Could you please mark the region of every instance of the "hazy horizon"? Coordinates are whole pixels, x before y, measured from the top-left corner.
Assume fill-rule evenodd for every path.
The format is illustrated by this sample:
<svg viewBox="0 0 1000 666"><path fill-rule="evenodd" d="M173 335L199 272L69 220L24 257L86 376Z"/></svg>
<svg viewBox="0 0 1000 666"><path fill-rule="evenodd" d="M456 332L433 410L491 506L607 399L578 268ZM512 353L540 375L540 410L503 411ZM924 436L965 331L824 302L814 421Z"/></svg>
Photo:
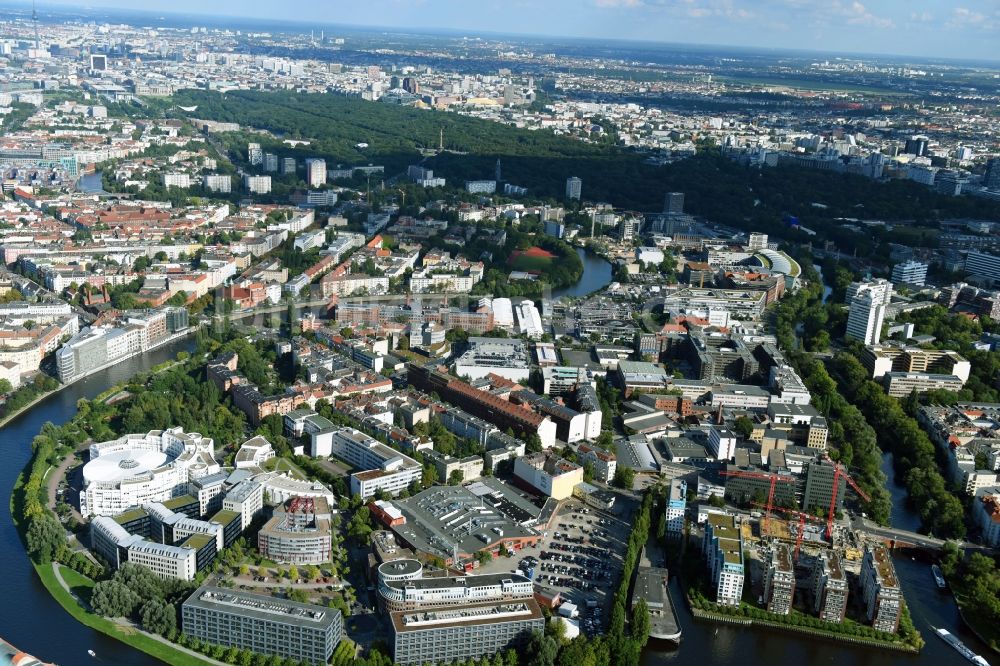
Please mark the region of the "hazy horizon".
<svg viewBox="0 0 1000 666"><path fill-rule="evenodd" d="M857 1L787 0L588 0L545 0L531 5L525 0L484 0L473 7L458 0L375 0L355 5L302 7L298 15L289 16L274 4L260 0L220 0L207 9L202 2L180 0L170 3L118 0L89 0L85 7L64 3L40 3L38 9L111 10L296 23L312 21L326 25L411 31L437 31L504 34L540 38L576 38L808 51L819 53L845 53L994 61L1000 58L1000 3L996 0L970 0L946 7L933 0L882 0L875 9Z"/></svg>

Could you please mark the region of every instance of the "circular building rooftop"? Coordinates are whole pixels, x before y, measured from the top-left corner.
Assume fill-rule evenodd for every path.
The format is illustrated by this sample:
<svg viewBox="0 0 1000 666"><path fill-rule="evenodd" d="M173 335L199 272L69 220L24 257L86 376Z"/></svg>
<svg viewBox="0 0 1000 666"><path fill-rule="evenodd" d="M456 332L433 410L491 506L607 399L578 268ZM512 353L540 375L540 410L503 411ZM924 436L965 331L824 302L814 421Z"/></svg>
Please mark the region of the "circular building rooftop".
<svg viewBox="0 0 1000 666"><path fill-rule="evenodd" d="M384 562L378 568L378 573L381 580L386 581L391 581L408 580L421 577L423 568L421 563L417 560L413 559L400 559Z"/></svg>
<svg viewBox="0 0 1000 666"><path fill-rule="evenodd" d="M137 476L161 467L168 462L168 455L159 451L138 450L117 452L104 455L87 463L83 470L83 477L85 485L92 483L103 483L107 484L118 483L128 478Z"/></svg>

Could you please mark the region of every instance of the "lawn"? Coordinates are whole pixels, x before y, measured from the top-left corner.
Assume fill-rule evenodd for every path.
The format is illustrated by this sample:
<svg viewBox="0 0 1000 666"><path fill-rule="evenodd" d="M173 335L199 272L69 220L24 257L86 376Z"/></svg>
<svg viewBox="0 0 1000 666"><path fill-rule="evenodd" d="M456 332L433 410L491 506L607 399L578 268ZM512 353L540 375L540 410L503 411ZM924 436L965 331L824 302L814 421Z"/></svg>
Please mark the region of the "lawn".
<svg viewBox="0 0 1000 666"><path fill-rule="evenodd" d="M42 565L34 564L35 569L40 579L54 599L71 615L79 622L125 643L166 663L178 666L203 666L206 662L202 659L189 655L129 628L118 625L111 621L88 612L61 586L54 573L53 566L48 564ZM94 581L64 567L60 570L65 581L77 593L85 592L88 597Z"/></svg>
<svg viewBox="0 0 1000 666"><path fill-rule="evenodd" d="M61 573L62 577L73 593L88 603L89 603L93 588L95 584L93 580L67 567L61 567Z"/></svg>
<svg viewBox="0 0 1000 666"><path fill-rule="evenodd" d="M300 480L305 480L309 478L300 468L291 461L285 458L276 458L275 471L289 471L296 478Z"/></svg>

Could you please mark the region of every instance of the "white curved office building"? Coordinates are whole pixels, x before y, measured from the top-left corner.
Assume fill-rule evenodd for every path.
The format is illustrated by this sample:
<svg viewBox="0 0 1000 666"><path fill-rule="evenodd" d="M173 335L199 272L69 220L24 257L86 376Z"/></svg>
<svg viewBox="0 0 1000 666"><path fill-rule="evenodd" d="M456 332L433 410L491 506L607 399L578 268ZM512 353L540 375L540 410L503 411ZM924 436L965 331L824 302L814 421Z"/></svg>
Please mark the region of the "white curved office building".
<svg viewBox="0 0 1000 666"><path fill-rule="evenodd" d="M378 569L378 588L381 604L389 612L418 610L422 609L485 603L502 603L533 598L534 587L531 580L519 574L507 573L458 576L433 576L425 578L423 568L419 561L408 559L400 559L381 564Z"/></svg>
<svg viewBox="0 0 1000 666"><path fill-rule="evenodd" d="M80 511L83 516L115 516L133 506L164 501L187 492L189 481L220 472L221 468L214 456L214 441L197 433L185 433L179 427L168 430L126 435L115 440L92 444L90 448L90 461L83 468L83 489L80 495Z"/></svg>

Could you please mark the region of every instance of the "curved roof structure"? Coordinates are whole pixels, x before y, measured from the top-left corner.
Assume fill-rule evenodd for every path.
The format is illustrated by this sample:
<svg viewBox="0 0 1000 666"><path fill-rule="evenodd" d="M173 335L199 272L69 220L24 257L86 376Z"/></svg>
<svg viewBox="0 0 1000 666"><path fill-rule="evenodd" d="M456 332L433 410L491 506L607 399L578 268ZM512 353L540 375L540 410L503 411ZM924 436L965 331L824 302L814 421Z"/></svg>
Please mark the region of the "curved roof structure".
<svg viewBox="0 0 1000 666"><path fill-rule="evenodd" d="M170 461L170 456L160 451L142 450L126 450L104 455L87 463L83 470L84 484L95 483L117 484L127 479L137 477L161 467Z"/></svg>

